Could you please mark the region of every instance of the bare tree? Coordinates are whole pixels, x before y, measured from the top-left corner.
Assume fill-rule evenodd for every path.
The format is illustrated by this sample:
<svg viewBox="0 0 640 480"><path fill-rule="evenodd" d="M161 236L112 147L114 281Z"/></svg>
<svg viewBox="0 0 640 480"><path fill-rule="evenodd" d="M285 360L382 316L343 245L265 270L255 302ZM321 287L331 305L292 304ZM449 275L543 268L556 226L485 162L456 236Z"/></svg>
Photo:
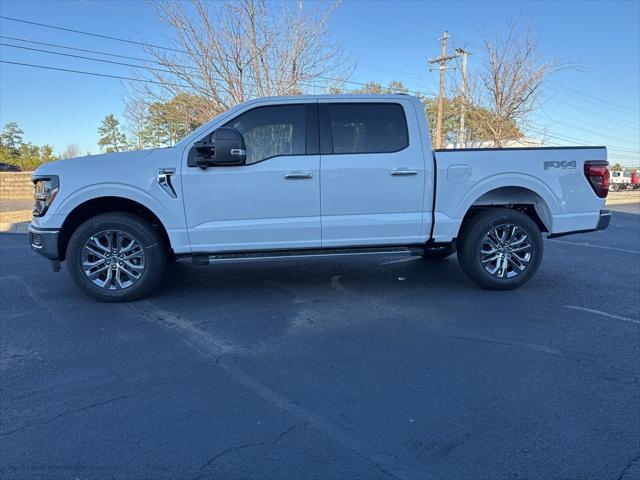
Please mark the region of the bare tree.
<svg viewBox="0 0 640 480"><path fill-rule="evenodd" d="M208 3L203 0L161 0L154 3L159 16L171 29L171 39L166 48L147 47L147 52L153 61L153 69L149 69L147 78L160 84L145 84L133 86L135 98L142 99L149 105L154 102L167 102L177 97L200 99L187 106L183 105L174 112L190 116L181 120L182 124L201 123L239 103L258 96L297 94L315 89L327 89L342 82L333 80L345 78L349 67L339 46L331 42L328 35L328 21L338 3L318 3L308 12L302 1L277 3L264 0L228 0Z"/></svg>
<svg viewBox="0 0 640 480"><path fill-rule="evenodd" d="M132 149L136 150L140 150L144 149L146 145L145 136L145 132L147 127L148 117L148 106L146 102L138 98L128 98L125 102L125 107L124 116L126 120L126 130L129 137L129 142Z"/></svg>
<svg viewBox="0 0 640 480"><path fill-rule="evenodd" d="M66 159L68 159L78 157L82 155L79 146L76 144L69 144L61 154L61 158Z"/></svg>
<svg viewBox="0 0 640 480"><path fill-rule="evenodd" d="M542 87L551 74L569 66L555 61L545 60L540 52L538 39L533 33L529 25L522 26L517 22L510 22L505 38L484 39L483 46L483 60L478 74L469 78L467 85L461 87L460 92L471 111L467 114L489 134L496 147L502 147L506 141L521 135L519 129L531 114L542 102Z"/></svg>

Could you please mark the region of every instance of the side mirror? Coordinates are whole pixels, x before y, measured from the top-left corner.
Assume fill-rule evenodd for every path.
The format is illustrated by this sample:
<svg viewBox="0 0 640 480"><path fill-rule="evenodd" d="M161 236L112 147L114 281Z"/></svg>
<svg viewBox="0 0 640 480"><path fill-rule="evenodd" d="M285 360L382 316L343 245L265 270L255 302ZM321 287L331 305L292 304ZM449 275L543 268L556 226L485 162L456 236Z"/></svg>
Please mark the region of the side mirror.
<svg viewBox="0 0 640 480"><path fill-rule="evenodd" d="M216 130L212 136L212 142L197 142L193 145L197 149L196 165L203 168L210 166L234 166L246 164L246 149L243 137L236 129L221 127Z"/></svg>

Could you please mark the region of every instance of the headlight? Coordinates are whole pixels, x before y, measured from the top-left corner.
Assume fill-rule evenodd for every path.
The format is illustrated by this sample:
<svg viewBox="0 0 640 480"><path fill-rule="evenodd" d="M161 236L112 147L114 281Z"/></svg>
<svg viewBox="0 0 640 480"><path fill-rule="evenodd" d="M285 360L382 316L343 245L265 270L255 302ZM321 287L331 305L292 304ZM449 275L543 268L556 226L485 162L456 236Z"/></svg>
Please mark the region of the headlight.
<svg viewBox="0 0 640 480"><path fill-rule="evenodd" d="M59 190L59 181L57 176L48 176L44 177L34 177L33 180L35 190L34 195L35 203L33 211L33 216L38 217L43 216L55 198Z"/></svg>

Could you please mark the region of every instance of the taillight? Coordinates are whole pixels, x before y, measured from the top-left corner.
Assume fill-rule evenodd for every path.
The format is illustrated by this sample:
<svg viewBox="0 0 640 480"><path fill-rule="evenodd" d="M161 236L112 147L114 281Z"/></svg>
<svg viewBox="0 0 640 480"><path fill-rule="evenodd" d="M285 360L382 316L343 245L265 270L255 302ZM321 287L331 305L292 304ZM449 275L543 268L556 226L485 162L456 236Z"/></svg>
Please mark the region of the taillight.
<svg viewBox="0 0 640 480"><path fill-rule="evenodd" d="M598 197L602 198L606 198L609 190L610 178L610 173L608 169L608 161L586 161L584 164L584 173L589 183Z"/></svg>

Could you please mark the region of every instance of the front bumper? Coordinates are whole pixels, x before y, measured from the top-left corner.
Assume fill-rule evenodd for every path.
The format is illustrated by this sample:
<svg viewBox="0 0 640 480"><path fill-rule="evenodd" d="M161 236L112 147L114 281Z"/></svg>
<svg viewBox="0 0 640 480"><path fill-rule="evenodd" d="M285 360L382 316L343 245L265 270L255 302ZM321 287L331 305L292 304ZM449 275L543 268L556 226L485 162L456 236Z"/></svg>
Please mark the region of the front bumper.
<svg viewBox="0 0 640 480"><path fill-rule="evenodd" d="M28 228L29 234L29 243L32 249L33 250L46 258L50 260L56 261L60 260L59 243L60 229L41 229L29 224Z"/></svg>
<svg viewBox="0 0 640 480"><path fill-rule="evenodd" d="M592 232L604 230L608 227L611 221L611 211L606 209L600 210L598 221L595 228L591 229L584 230L580 230L565 232L554 234L549 235L547 238L551 239L575 234L587 233Z"/></svg>

